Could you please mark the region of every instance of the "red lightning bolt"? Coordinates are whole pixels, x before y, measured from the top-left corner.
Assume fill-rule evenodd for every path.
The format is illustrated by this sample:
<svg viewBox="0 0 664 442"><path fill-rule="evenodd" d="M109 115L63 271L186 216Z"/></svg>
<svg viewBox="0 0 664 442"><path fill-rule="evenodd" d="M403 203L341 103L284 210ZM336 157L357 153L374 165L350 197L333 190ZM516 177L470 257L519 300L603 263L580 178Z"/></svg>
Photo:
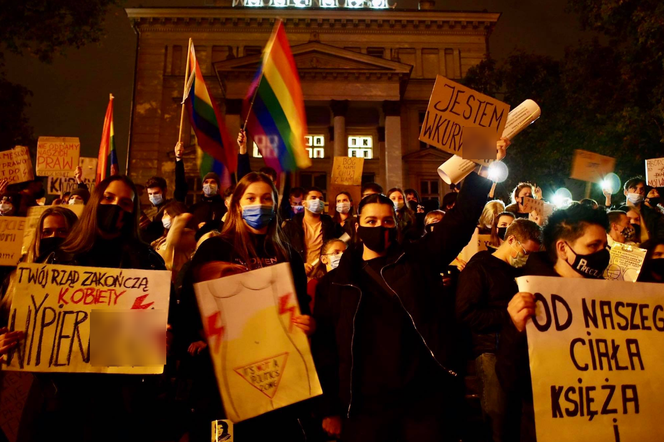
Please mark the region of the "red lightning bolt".
<svg viewBox="0 0 664 442"><path fill-rule="evenodd" d="M219 347L221 344L224 332L224 326L217 326L217 323L220 322L220 312L217 312L207 317L208 342L210 342L212 337L217 337L215 345L215 353L219 352Z"/></svg>
<svg viewBox="0 0 664 442"><path fill-rule="evenodd" d="M289 325L289 332L291 332L293 324L292 320L295 313L295 306L293 305L288 306L292 293L287 294L279 297L279 314L282 315L290 312Z"/></svg>
<svg viewBox="0 0 664 442"><path fill-rule="evenodd" d="M140 296L136 298L133 305L130 309L147 309L152 306L155 302L151 302L147 304L143 304L143 301L149 296L147 293L146 295Z"/></svg>

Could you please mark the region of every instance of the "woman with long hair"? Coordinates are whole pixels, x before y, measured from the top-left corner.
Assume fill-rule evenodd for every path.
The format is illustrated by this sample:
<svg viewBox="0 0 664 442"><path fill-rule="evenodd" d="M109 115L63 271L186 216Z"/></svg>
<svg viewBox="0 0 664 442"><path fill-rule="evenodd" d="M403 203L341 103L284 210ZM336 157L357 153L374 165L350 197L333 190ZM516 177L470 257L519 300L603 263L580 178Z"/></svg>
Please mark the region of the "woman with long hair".
<svg viewBox="0 0 664 442"><path fill-rule="evenodd" d="M352 196L349 192L343 191L337 194L335 198L335 210L332 218L334 222L340 226L341 228L350 238L347 242L350 242L354 237L356 219Z"/></svg>
<svg viewBox="0 0 664 442"><path fill-rule="evenodd" d="M192 379L191 408L196 410L191 418L190 441L209 440L209 422L224 414L210 359L193 286L197 282L220 278L234 274L289 262L298 301L302 315L293 318L294 325L308 334L313 333L314 325L310 316L309 299L306 290L307 281L302 258L288 244L283 234L277 212L278 192L270 177L262 173L251 172L244 176L237 184L230 203L227 218L221 235L207 239L197 250L184 281L181 295L182 321L176 325L175 334L181 339L177 346L183 356L183 365L187 365ZM297 441L301 433L296 417L289 407L235 425L236 438L244 440L280 440ZM273 430L278 427L282 429L276 436Z"/></svg>
<svg viewBox="0 0 664 442"><path fill-rule="evenodd" d="M512 212L504 211L495 216L492 223L490 233L491 236L490 245L495 248L499 247L503 242L505 238L505 234L507 229L516 218L516 217Z"/></svg>
<svg viewBox="0 0 664 442"><path fill-rule="evenodd" d="M388 198L393 202L397 216L397 223L398 241L401 242L405 240L410 241L415 240L420 238L423 232L418 232L415 214L406 202L406 197L404 192L399 188L391 188L387 194Z"/></svg>
<svg viewBox="0 0 664 442"><path fill-rule="evenodd" d="M478 223L479 233L484 234L490 233L493 223L497 215L505 210L505 204L500 200L494 200L487 202L481 215Z"/></svg>

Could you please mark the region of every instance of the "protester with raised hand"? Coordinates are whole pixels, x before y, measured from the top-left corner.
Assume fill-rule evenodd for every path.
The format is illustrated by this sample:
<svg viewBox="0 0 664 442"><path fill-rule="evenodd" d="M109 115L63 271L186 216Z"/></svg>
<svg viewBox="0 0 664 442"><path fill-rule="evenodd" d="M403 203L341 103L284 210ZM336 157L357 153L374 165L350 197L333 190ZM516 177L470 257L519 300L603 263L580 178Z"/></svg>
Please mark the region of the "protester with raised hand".
<svg viewBox="0 0 664 442"><path fill-rule="evenodd" d="M68 197L67 204L70 205L86 205L90 198L90 193L87 188L78 187L78 188L72 190Z"/></svg>
<svg viewBox="0 0 664 442"><path fill-rule="evenodd" d="M601 279L610 259L610 254L607 248L606 232L609 226L608 217L604 208L595 209L576 203L567 208L554 211L543 230L543 243L546 251L531 254L523 271L523 275L552 276L570 278L584 278ZM532 293L519 292L510 300L507 309L510 318L503 330L496 365L496 372L507 397L508 409L506 418L508 435L506 440L535 440L533 404L526 334L525 329L527 321L535 314L535 299Z"/></svg>
<svg viewBox="0 0 664 442"><path fill-rule="evenodd" d="M367 196L360 201L357 233L363 243L345 252L337 269L329 275L329 284L319 283L315 314L318 328L312 339L313 352L324 393L323 414L328 418L323 425L327 432L337 432L342 417L341 439L345 441L413 440L421 442L455 440L458 421L454 419L458 404L458 376L454 365L456 353L453 349L455 341L452 296L444 296L440 275L470 240L491 187L491 182L472 173L466 179L455 208L448 212L432 233L415 242L400 244L396 240L397 217L394 204L389 198L379 194Z"/></svg>
<svg viewBox="0 0 664 442"><path fill-rule="evenodd" d="M525 198L530 198L541 199L541 189L531 183L523 182L517 185L514 189L511 196L511 204L505 208L505 210L513 213L518 218L528 218L529 214L526 210L524 205Z"/></svg>
<svg viewBox="0 0 664 442"><path fill-rule="evenodd" d="M489 437L493 442L506 441L505 426L506 399L496 375L496 357L503 327L509 320L507 305L518 290L515 279L520 273L519 269L525 265L530 254L540 250L541 242L541 229L534 221L520 219L515 221L508 227L503 244L494 251L482 251L474 255L459 276L456 294L456 312L459 322L467 326L471 333L472 351L480 387L480 402Z"/></svg>

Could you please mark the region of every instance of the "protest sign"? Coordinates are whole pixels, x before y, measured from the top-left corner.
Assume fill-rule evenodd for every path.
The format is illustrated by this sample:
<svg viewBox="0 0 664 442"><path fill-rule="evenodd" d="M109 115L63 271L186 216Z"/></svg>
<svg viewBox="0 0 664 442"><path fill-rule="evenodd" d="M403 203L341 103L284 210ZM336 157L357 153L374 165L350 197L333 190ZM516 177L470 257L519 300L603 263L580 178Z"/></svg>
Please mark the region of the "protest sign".
<svg viewBox="0 0 664 442"><path fill-rule="evenodd" d="M25 330L26 337L17 348L10 351L7 356L7 371L148 374L158 374L163 372L163 365L141 365L142 359L154 360L149 356L162 354L165 363L167 315L169 304L171 275L169 271L101 268L56 265L22 264L17 267L15 292L9 319L9 330ZM135 359L127 346L126 333L121 333L117 341L115 332L105 333L102 339L91 337L91 329L100 325L104 329L122 330L128 325L132 327L132 339L138 342L133 348L148 355L139 354ZM95 362L98 358L108 356L107 348L111 352L120 347L127 353L118 356L125 364L102 365ZM95 317L108 311L114 314L114 324L100 323ZM135 321L136 316L141 314L141 321ZM159 318L162 323L156 324L155 318Z"/></svg>
<svg viewBox="0 0 664 442"><path fill-rule="evenodd" d="M563 440L627 442L660 441L661 412L664 407L664 377L661 372L664 365L664 288L661 284L632 283L572 278L526 276L517 279L519 291L533 293L536 300L536 314L526 325L534 405L537 442L551 442Z"/></svg>
<svg viewBox="0 0 664 442"><path fill-rule="evenodd" d="M589 182L599 182L608 174L614 171L615 165L615 158L610 157L582 150L575 150L570 178L576 179Z"/></svg>
<svg viewBox="0 0 664 442"><path fill-rule="evenodd" d="M362 177L364 158L348 157L334 157L331 182L332 184L353 185L362 185Z"/></svg>
<svg viewBox="0 0 664 442"><path fill-rule="evenodd" d="M21 250L21 254L26 254L32 242L38 228L39 220L43 212L50 208L52 206L33 206L28 209L27 217L23 218L25 221L25 227L23 235ZM72 211L79 219L85 206L83 205L69 205L64 208Z"/></svg>
<svg viewBox="0 0 664 442"><path fill-rule="evenodd" d="M545 224L548 218L553 212L555 210L555 206L542 200L533 198L525 197L523 202L524 208L524 212L529 213L535 211L540 219L541 225Z"/></svg>
<svg viewBox="0 0 664 442"><path fill-rule="evenodd" d="M475 127L492 129L484 135L490 137L486 141L494 144L501 137L507 121L509 110L509 105L457 83L439 75L436 80L424 119L419 139L423 142L434 146L452 154L467 158L463 151L464 138L462 130L466 127ZM474 136L480 136L483 132L476 131ZM478 164L488 164L484 161L478 160Z"/></svg>
<svg viewBox="0 0 664 442"><path fill-rule="evenodd" d="M33 180L34 178L32 163L28 148L24 146L16 146L12 149L0 152L0 180L7 179L9 184L18 183Z"/></svg>
<svg viewBox="0 0 664 442"><path fill-rule="evenodd" d="M458 266L467 264L473 256L479 252L489 250L491 242L491 234L479 234L479 229L476 228L469 242L450 265Z"/></svg>
<svg viewBox="0 0 664 442"><path fill-rule="evenodd" d="M16 266L20 260L21 254L21 248L24 236L26 221L26 217L18 217L4 216L0 218L0 266Z"/></svg>
<svg viewBox="0 0 664 442"><path fill-rule="evenodd" d="M530 99L527 99L518 106L510 111L502 136L504 138L512 139L519 133L539 118L541 114L540 108L537 103Z"/></svg>
<svg viewBox="0 0 664 442"><path fill-rule="evenodd" d="M648 185L655 187L664 187L664 158L657 158L655 159L649 159L645 160L646 164L646 180Z"/></svg>
<svg viewBox="0 0 664 442"><path fill-rule="evenodd" d="M208 344L227 417L234 422L239 422L270 411L317 396L322 393L306 334L292 323L292 318L300 314L289 265L283 263L194 285Z"/></svg>
<svg viewBox="0 0 664 442"><path fill-rule="evenodd" d="M647 250L639 248L635 246L614 242L610 251L610 262L604 273L604 279L611 280L635 282L637 279L646 256Z"/></svg>
<svg viewBox="0 0 664 442"><path fill-rule="evenodd" d="M63 193L70 192L79 187L74 177L53 177L49 176L47 189L50 195L62 195ZM82 169L82 182L87 185L89 192L92 193L96 183L97 158L80 157L79 161L79 165Z"/></svg>
<svg viewBox="0 0 664 442"><path fill-rule="evenodd" d="M65 177L73 177L77 166L79 164L80 146L79 138L75 137L39 137L37 148L36 171L36 176Z"/></svg>

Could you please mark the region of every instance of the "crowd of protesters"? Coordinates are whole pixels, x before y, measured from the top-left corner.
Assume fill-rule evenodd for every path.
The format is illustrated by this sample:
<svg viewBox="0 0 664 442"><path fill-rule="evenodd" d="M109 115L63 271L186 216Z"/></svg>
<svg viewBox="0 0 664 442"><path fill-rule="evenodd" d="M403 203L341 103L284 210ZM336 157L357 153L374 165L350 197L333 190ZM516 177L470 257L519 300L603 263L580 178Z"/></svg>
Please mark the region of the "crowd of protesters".
<svg viewBox="0 0 664 442"><path fill-rule="evenodd" d="M492 181L473 171L459 187L439 201L421 200L416 189L384 189L376 183L363 184L358 202L347 191L332 195L319 188L290 187L290 179L268 168L250 172L245 135L240 133L237 183L224 189L216 173L205 174L196 204L185 205L188 191L181 143L175 147L175 181L173 190L163 177L153 177L141 185L151 204L141 208L139 189L128 177L116 175L99 182L90 193L77 170L75 190L60 196L40 215L33 241L21 262L171 271L168 360L163 375L35 374L20 424L25 440L113 441L210 440L210 422L225 416L195 295L195 283L289 262L301 315L293 318L294 325L308 336L324 395L236 424L236 441L460 441L535 441L533 406L525 328L535 306L533 294L520 292L514 278L528 274L569 278L600 278L609 261L609 248L616 243L637 245L648 250L638 281L664 283L664 214L659 191L637 176L624 184L625 203L612 207L609 193L603 206L592 200L575 201L554 211L545 222L526 210L524 198L542 199L542 189L525 181L514 188L510 204L491 199ZM0 216L23 216L45 196L40 179L15 187L0 181ZM7 331L15 279L12 267L5 267L0 308L0 353L5 354L25 338L23 331ZM476 254L458 270L450 267L476 231L491 236L487 249ZM481 425L469 425L472 399L479 404ZM498 159L504 157L509 140L498 141ZM68 209L69 205L85 205L79 218ZM470 376L477 381L472 389L463 381ZM278 178L286 181L279 195Z"/></svg>

